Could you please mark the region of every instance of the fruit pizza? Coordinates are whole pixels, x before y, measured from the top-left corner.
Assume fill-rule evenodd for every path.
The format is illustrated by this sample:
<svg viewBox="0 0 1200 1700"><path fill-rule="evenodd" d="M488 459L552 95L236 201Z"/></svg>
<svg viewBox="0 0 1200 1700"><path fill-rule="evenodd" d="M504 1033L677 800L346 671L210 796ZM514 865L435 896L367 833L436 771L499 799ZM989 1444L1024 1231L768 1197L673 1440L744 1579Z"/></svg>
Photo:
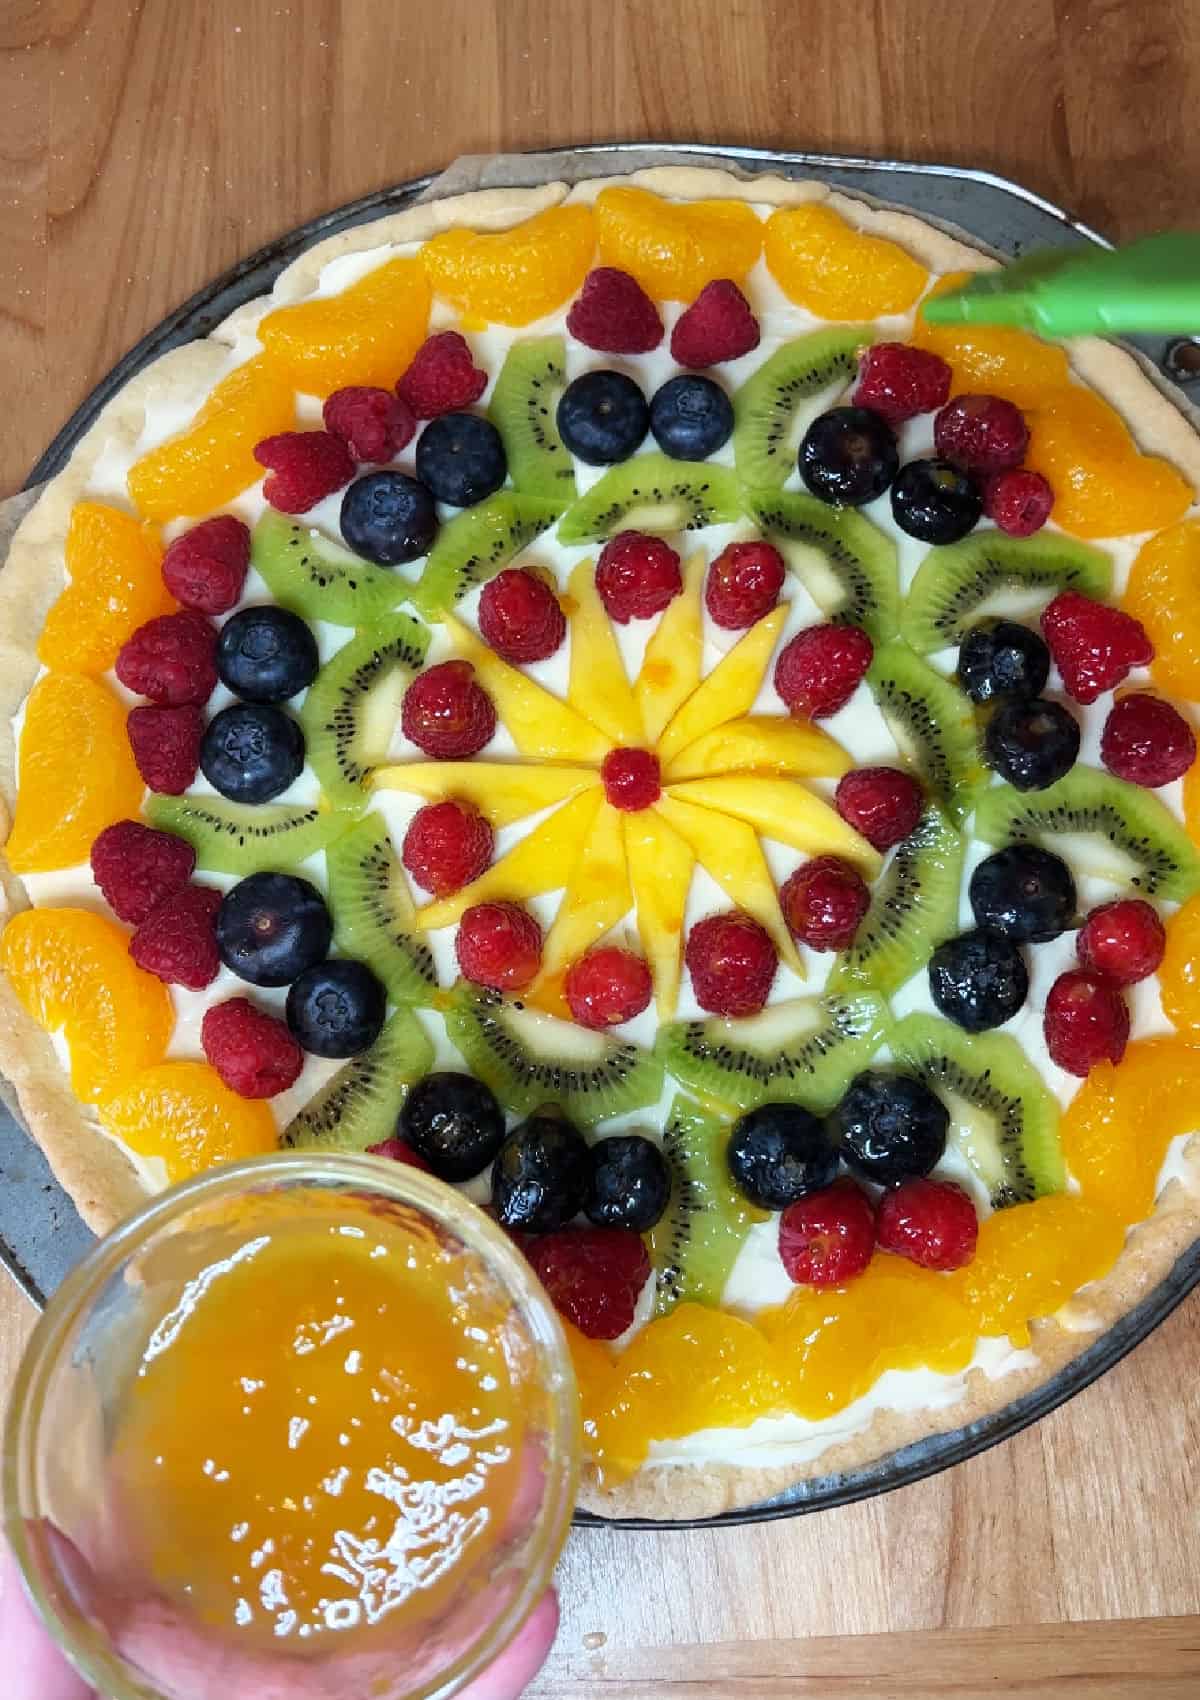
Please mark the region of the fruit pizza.
<svg viewBox="0 0 1200 1700"><path fill-rule="evenodd" d="M1099 341L1056 346L1012 330L930 328L920 303L988 258L920 220L803 183L679 168L577 185L485 193L411 209L318 244L208 338L163 356L115 396L22 525L0 582L5 803L0 1062L58 1175L98 1229L175 1179L273 1148L364 1150L424 1168L488 1209L519 1243L565 1319L582 1391L587 1505L610 1514L698 1515L741 1504L982 1416L1040 1384L1139 1299L1199 1232L1200 786L1191 702L1200 697L1200 437L1129 354Z"/></svg>

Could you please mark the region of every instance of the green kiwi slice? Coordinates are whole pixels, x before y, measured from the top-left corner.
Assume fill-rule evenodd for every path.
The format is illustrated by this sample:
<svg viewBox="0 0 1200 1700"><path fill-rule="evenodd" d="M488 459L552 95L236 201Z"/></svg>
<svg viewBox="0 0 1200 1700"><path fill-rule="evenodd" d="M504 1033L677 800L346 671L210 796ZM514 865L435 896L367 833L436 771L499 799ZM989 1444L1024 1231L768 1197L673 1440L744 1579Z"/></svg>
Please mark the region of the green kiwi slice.
<svg viewBox="0 0 1200 1700"><path fill-rule="evenodd" d="M917 1012L898 1022L891 1031L890 1046L894 1060L920 1077L941 1098L950 1114L950 1140L989 1191L991 1205L996 1209L1064 1190L1066 1177L1058 1133L1059 1104L1013 1038L1001 1033L972 1035L938 1017Z"/></svg>
<svg viewBox="0 0 1200 1700"><path fill-rule="evenodd" d="M712 1018L674 1022L660 1029L656 1048L669 1075L687 1089L739 1112L769 1101L795 1101L818 1113L832 1108L856 1072L865 1067L886 1036L886 1012L882 1000L871 991L854 989L848 995L787 1001L770 1007L757 1016L738 1019Z"/></svg>
<svg viewBox="0 0 1200 1700"><path fill-rule="evenodd" d="M681 1093L674 1098L662 1135L662 1147L672 1174L672 1190L667 1210L648 1236L648 1246L656 1277L655 1314L663 1315L683 1301L719 1306L722 1293L752 1219L744 1200L733 1187L725 1158L729 1125Z"/></svg>
<svg viewBox="0 0 1200 1700"><path fill-rule="evenodd" d="M347 1062L283 1129L279 1141L284 1148L321 1148L329 1150L362 1151L395 1135L398 1116L410 1086L430 1069L434 1053L432 1043L410 1010L400 1009L389 1018L372 1047Z"/></svg>
<svg viewBox="0 0 1200 1700"><path fill-rule="evenodd" d="M969 816L990 775L981 758L976 722L972 706L965 693L913 653L904 642L894 642L877 649L866 678L878 706L900 750L919 774L928 795L958 824Z"/></svg>
<svg viewBox="0 0 1200 1700"><path fill-rule="evenodd" d="M830 976L826 990L849 995L859 986L870 987L887 998L923 967L938 944L958 930L959 895L966 844L938 807L930 804L913 833L897 845L873 891L870 905L851 946L841 955Z"/></svg>
<svg viewBox="0 0 1200 1700"><path fill-rule="evenodd" d="M896 636L901 612L896 544L858 511L850 508L835 508L803 492L750 492L746 496L747 511L761 532L780 549L788 565L829 620L862 626L877 644Z"/></svg>
<svg viewBox="0 0 1200 1700"><path fill-rule="evenodd" d="M562 516L557 535L562 544L575 544L604 539L625 528L653 534L671 534L734 521L743 514L737 478L731 469L713 464L679 461L658 453L648 453L611 468Z"/></svg>
<svg viewBox="0 0 1200 1700"><path fill-rule="evenodd" d="M780 488L795 467L800 443L809 422L856 373L860 351L874 340L870 326L847 326L812 333L780 346L754 373L734 395L735 426L733 436L736 471L744 487L765 491Z"/></svg>
<svg viewBox="0 0 1200 1700"><path fill-rule="evenodd" d="M387 988L390 1002L402 1005L433 1003L439 985L430 946L412 927L412 905L405 878L383 819L376 813L370 813L326 850L329 904L333 915L335 944L345 955L365 961Z"/></svg>
<svg viewBox="0 0 1200 1700"><path fill-rule="evenodd" d="M278 604L309 619L347 626L363 626L395 607L408 593L408 582L387 569L367 562L311 528L272 511L260 518L252 537L251 561Z"/></svg>
<svg viewBox="0 0 1200 1700"><path fill-rule="evenodd" d="M986 614L1018 619L1036 611L1060 591L1071 588L1103 601L1110 593L1113 566L1108 554L1057 533L1042 532L1032 538L1011 538L994 528L976 532L954 544L931 549L916 572L906 598L901 627L903 637L916 652L924 654L960 644L971 625Z"/></svg>
<svg viewBox="0 0 1200 1700"><path fill-rule="evenodd" d="M577 496L573 462L560 437L556 422L557 401L566 381L564 340L560 335L519 340L512 345L497 378L488 409L489 416L503 439L511 481L518 491L557 502L561 510Z"/></svg>
<svg viewBox="0 0 1200 1700"><path fill-rule="evenodd" d="M1152 793L1098 769L1078 765L1059 780L1042 790L1024 793L1005 783L985 792L976 810L975 836L997 846L1020 840L1034 841L1054 851L1077 870L1130 887L1146 898L1183 902L1200 887L1200 855L1177 820Z"/></svg>
<svg viewBox="0 0 1200 1700"><path fill-rule="evenodd" d="M548 1104L558 1105L572 1121L586 1127L604 1119L656 1103L662 1091L663 1067L654 1054L635 1044L527 1009L483 989L461 981L452 993L446 1015L446 1033L473 1073L490 1087L505 1107L522 1115Z"/></svg>
<svg viewBox="0 0 1200 1700"><path fill-rule="evenodd" d="M562 510L564 502L506 489L461 512L442 527L409 598L420 614L433 620L454 607L467 594L493 577L538 535L552 525Z"/></svg>
<svg viewBox="0 0 1200 1700"><path fill-rule="evenodd" d="M397 724L403 691L425 658L430 636L427 628L405 613L385 615L340 648L321 668L298 713L305 734L308 759L330 801L337 806L362 804L364 782L372 768L385 760Z"/></svg>
<svg viewBox="0 0 1200 1700"><path fill-rule="evenodd" d="M187 839L195 850L199 870L245 875L256 871L288 869L327 847L355 823L354 811L328 809L314 805L284 804L244 805L216 796L202 796L151 794L144 808L148 824Z"/></svg>

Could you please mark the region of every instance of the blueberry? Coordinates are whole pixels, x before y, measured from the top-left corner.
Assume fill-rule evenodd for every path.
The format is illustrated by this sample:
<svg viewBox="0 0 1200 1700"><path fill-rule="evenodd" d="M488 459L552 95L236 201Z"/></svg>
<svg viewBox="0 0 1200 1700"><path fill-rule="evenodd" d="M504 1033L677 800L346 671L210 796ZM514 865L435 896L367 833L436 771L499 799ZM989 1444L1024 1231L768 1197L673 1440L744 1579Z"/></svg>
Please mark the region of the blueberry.
<svg viewBox="0 0 1200 1700"><path fill-rule="evenodd" d="M441 415L427 423L417 442L415 460L417 474L438 501L461 508L474 505L501 488L507 475L507 461L502 439L496 427L488 420L473 414L453 412Z"/></svg>
<svg viewBox="0 0 1200 1700"><path fill-rule="evenodd" d="M340 524L345 544L365 559L382 566L409 562L427 554L437 536L438 522L433 494L422 482L397 471L379 471L362 476L350 484L341 503Z"/></svg>
<svg viewBox="0 0 1200 1700"><path fill-rule="evenodd" d="M896 477L899 459L895 435L885 419L870 409L849 406L832 409L813 420L805 434L799 452L799 471L809 491L825 502L857 507L881 495Z"/></svg>
<svg viewBox="0 0 1200 1700"><path fill-rule="evenodd" d="M717 383L704 376L680 375L669 380L653 396L650 406L650 429L659 447L668 455L686 461L701 461L718 450L732 435L734 424L733 407L728 395Z"/></svg>
<svg viewBox="0 0 1200 1700"><path fill-rule="evenodd" d="M589 1220L600 1226L625 1228L643 1232L653 1227L665 1212L671 1192L671 1171L659 1146L641 1135L621 1135L600 1140L591 1147L589 1183L584 1208Z"/></svg>
<svg viewBox="0 0 1200 1700"><path fill-rule="evenodd" d="M577 1128L548 1109L533 1115L504 1140L492 1166L492 1209L502 1226L532 1233L546 1233L563 1226L582 1210L588 1193L590 1174L589 1148Z"/></svg>
<svg viewBox="0 0 1200 1700"><path fill-rule="evenodd" d="M220 711L208 723L201 742L200 767L206 778L221 795L239 803L258 804L279 796L298 777L304 767L305 739L298 722L274 705L237 704Z"/></svg>
<svg viewBox="0 0 1200 1700"><path fill-rule="evenodd" d="M327 956L332 936L332 921L321 893L305 878L273 872L252 873L230 889L221 902L216 921L217 945L222 962L244 981L261 986L283 986Z"/></svg>
<svg viewBox="0 0 1200 1700"><path fill-rule="evenodd" d="M985 761L1016 789L1023 791L1044 789L1064 776L1077 760L1080 746L1080 727L1068 710L1056 702L1037 698L1007 703L998 708L988 722L983 741Z"/></svg>
<svg viewBox="0 0 1200 1700"><path fill-rule="evenodd" d="M280 607L268 605L247 607L231 616L221 629L216 652L216 665L219 678L234 694L252 703L271 704L280 703L306 689L314 681L320 665L317 644L309 627L298 615Z"/></svg>
<svg viewBox="0 0 1200 1700"><path fill-rule="evenodd" d="M968 1032L979 1032L1002 1025L1014 1016L1024 1004L1028 990L1028 973L1020 950L1013 940L980 928L944 942L934 952L929 963L929 985L934 1004L942 1014Z"/></svg>
<svg viewBox="0 0 1200 1700"><path fill-rule="evenodd" d="M949 544L967 535L979 521L982 513L982 494L969 475L947 461L938 459L918 459L908 463L901 469L891 490L891 507L896 524L908 535L934 545Z"/></svg>
<svg viewBox="0 0 1200 1700"><path fill-rule="evenodd" d="M728 1167L735 1185L753 1204L770 1209L783 1209L807 1194L833 1183L839 1166L839 1157L822 1122L808 1111L792 1103L766 1104L740 1118L733 1128L727 1149Z"/></svg>
<svg viewBox="0 0 1200 1700"><path fill-rule="evenodd" d="M386 994L380 981L362 961L338 958L318 963L304 970L291 984L286 1001L286 1023L303 1050L324 1058L343 1058L360 1054L372 1045L382 1029L386 1011Z"/></svg>
<svg viewBox="0 0 1200 1700"><path fill-rule="evenodd" d="M568 450L589 465L610 465L627 459L644 440L650 425L650 411L641 390L632 379L617 371L597 370L583 375L568 385L560 399L556 415L559 434Z"/></svg>
<svg viewBox="0 0 1200 1700"><path fill-rule="evenodd" d="M1048 648L1040 635L1027 627L1005 619L982 622L968 632L959 650L957 673L960 684L975 703L984 704L998 699L1036 697L1044 687L1049 673L1050 657Z"/></svg>
<svg viewBox="0 0 1200 1700"><path fill-rule="evenodd" d="M907 1075L883 1069L863 1072L855 1078L831 1118L831 1131L848 1166L867 1180L886 1186L929 1174L944 1154L950 1118L944 1104L923 1082Z"/></svg>
<svg viewBox="0 0 1200 1700"><path fill-rule="evenodd" d="M411 1088L398 1118L397 1133L429 1164L435 1176L455 1183L476 1177L493 1161L505 1138L505 1117L494 1095L484 1083L465 1073L438 1072L427 1075Z"/></svg>
<svg viewBox="0 0 1200 1700"><path fill-rule="evenodd" d="M1016 843L993 853L977 866L970 879L969 898L977 925L1021 944L1052 941L1070 926L1076 914L1076 889L1070 869L1060 857L1036 845Z"/></svg>

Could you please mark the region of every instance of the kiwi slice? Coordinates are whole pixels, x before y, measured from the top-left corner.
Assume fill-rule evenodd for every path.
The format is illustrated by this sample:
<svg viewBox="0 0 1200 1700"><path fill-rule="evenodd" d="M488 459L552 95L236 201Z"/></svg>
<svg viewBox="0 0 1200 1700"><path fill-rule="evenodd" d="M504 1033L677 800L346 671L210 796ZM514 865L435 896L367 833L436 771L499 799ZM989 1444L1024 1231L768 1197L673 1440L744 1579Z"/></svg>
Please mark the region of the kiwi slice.
<svg viewBox="0 0 1200 1700"><path fill-rule="evenodd" d="M560 437L556 422L557 400L566 383L564 339L559 335L520 340L512 345L497 378L488 411L503 440L510 478L518 491L557 502L561 510L576 498L576 484L572 460Z"/></svg>
<svg viewBox="0 0 1200 1700"><path fill-rule="evenodd" d="M610 469L564 514L557 532L560 543L575 544L607 538L617 531L629 529L656 534L671 534L734 521L743 514L737 479L732 469L708 463L679 461L658 453L640 455Z"/></svg>
<svg viewBox="0 0 1200 1700"><path fill-rule="evenodd" d="M802 492L751 492L746 495L747 510L761 532L780 549L791 569L828 619L863 626L877 644L896 636L900 612L898 561L894 542L859 512L850 508L836 508Z"/></svg>
<svg viewBox="0 0 1200 1700"><path fill-rule="evenodd" d="M305 733L307 756L329 800L338 806L362 803L364 782L372 768L385 761L400 712L400 699L414 672L423 664L430 637L427 628L405 613L384 616L340 648L321 668L300 709L299 717Z"/></svg>
<svg viewBox="0 0 1200 1700"><path fill-rule="evenodd" d="M764 491L780 488L796 466L798 450L805 428L830 398L828 391L842 388L856 374L859 351L875 339L870 326L847 326L816 332L784 344L759 367L734 395L735 426L733 436L736 471L745 488Z"/></svg>
<svg viewBox="0 0 1200 1700"><path fill-rule="evenodd" d="M366 961L386 987L390 1002L403 1005L433 1003L439 984L430 946L413 927L412 905L404 875L385 824L379 814L370 813L326 850L328 897L334 923L334 942L345 955Z"/></svg>
<svg viewBox="0 0 1200 1700"><path fill-rule="evenodd" d="M931 804L910 836L897 845L873 891L871 903L851 946L842 954L829 979L827 990L849 995L862 985L889 997L924 965L938 944L958 930L959 898L965 843L938 807Z"/></svg>
<svg viewBox="0 0 1200 1700"><path fill-rule="evenodd" d="M976 532L954 544L931 549L916 572L908 592L902 618L902 636L921 655L960 644L970 626L986 614L1019 619L1041 608L1052 596L1070 587L1102 601L1108 597L1112 579L1112 561L1106 553L1059 534L1045 532L1023 539L1009 537L995 528Z"/></svg>
<svg viewBox="0 0 1200 1700"><path fill-rule="evenodd" d="M975 836L999 847L1013 841L1034 841L1052 850L1079 871L1134 888L1142 896L1182 903L1200 887L1200 855L1173 814L1150 792L1097 769L1078 765L1053 784L1036 792L1022 792L1005 783L986 792L977 806Z"/></svg>
<svg viewBox="0 0 1200 1700"><path fill-rule="evenodd" d="M571 1120L582 1126L656 1103L662 1090L663 1068L656 1056L639 1046L525 1008L478 987L461 981L452 993L446 1015L446 1033L473 1073L491 1088L503 1106L522 1115L549 1103L559 1106Z"/></svg>
<svg viewBox="0 0 1200 1700"><path fill-rule="evenodd" d="M550 526L562 511L563 502L506 489L461 512L441 527L420 577L411 591L410 601L425 618L435 619L452 608L469 592L491 579L536 537Z"/></svg>
<svg viewBox="0 0 1200 1700"><path fill-rule="evenodd" d="M433 1060L433 1045L412 1012L401 1008L389 1018L372 1047L347 1062L284 1128L279 1139L283 1147L361 1151L394 1135L398 1116L411 1084L428 1072Z"/></svg>
<svg viewBox="0 0 1200 1700"><path fill-rule="evenodd" d="M395 607L408 593L408 583L389 570L367 562L316 531L273 511L260 518L252 536L251 561L278 604L308 619L348 626L363 626Z"/></svg>
<svg viewBox="0 0 1200 1700"><path fill-rule="evenodd" d="M656 1048L669 1075L686 1088L740 1112L770 1101L797 1101L813 1111L827 1111L841 1096L853 1075L866 1066L885 1036L886 1018L884 1002L870 991L854 989L848 995L782 1002L755 1016L740 1019L710 1018L671 1023L660 1029Z"/></svg>
<svg viewBox="0 0 1200 1700"><path fill-rule="evenodd" d="M981 758L974 708L963 692L910 650L904 642L894 642L877 649L866 677L878 706L900 750L919 774L928 795L958 824L969 816L990 775Z"/></svg>
<svg viewBox="0 0 1200 1700"><path fill-rule="evenodd" d="M672 1190L667 1210L648 1236L648 1246L656 1277L656 1314L665 1314L682 1301L719 1306L722 1293L752 1219L745 1200L734 1189L725 1159L729 1125L681 1093L674 1098L662 1135L662 1147L672 1174Z"/></svg>
<svg viewBox="0 0 1200 1700"><path fill-rule="evenodd" d="M151 794L144 808L148 824L187 839L195 850L199 870L245 875L256 871L288 869L327 847L355 823L355 812L295 804L244 805L216 796L202 796Z"/></svg>
<svg viewBox="0 0 1200 1700"><path fill-rule="evenodd" d="M996 1033L972 1035L938 1017L917 1012L898 1022L891 1031L890 1046L894 1060L920 1077L941 1098L950 1114L950 1138L988 1190L993 1208L997 1209L1063 1190L1066 1178L1059 1138L1059 1104L1012 1036Z"/></svg>

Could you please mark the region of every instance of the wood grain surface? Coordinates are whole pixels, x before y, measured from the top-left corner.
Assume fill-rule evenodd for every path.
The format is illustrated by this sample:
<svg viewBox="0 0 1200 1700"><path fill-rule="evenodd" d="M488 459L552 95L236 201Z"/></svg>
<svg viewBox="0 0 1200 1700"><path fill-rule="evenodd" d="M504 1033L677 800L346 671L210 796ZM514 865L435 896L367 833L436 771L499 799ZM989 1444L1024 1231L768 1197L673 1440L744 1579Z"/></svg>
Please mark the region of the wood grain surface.
<svg viewBox="0 0 1200 1700"><path fill-rule="evenodd" d="M1200 3L1192 0L748 0L0 0L0 495L16 489L54 431L122 352L186 295L253 248L321 211L465 153L620 138L719 141L943 161L997 169L1056 200L1115 237L1196 221L1200 158ZM1200 1550L1193 1471L1200 1449L1200 1300L1193 1300L1115 1372L1034 1430L943 1476L857 1507L767 1526L699 1533L576 1532L560 1567L564 1625L550 1665L531 1693L544 1698L736 1695L742 1700L1068 1694L1090 1700L1182 1699L1200 1686ZM7 1385L30 1315L17 1292L0 1288L0 1391Z"/></svg>

